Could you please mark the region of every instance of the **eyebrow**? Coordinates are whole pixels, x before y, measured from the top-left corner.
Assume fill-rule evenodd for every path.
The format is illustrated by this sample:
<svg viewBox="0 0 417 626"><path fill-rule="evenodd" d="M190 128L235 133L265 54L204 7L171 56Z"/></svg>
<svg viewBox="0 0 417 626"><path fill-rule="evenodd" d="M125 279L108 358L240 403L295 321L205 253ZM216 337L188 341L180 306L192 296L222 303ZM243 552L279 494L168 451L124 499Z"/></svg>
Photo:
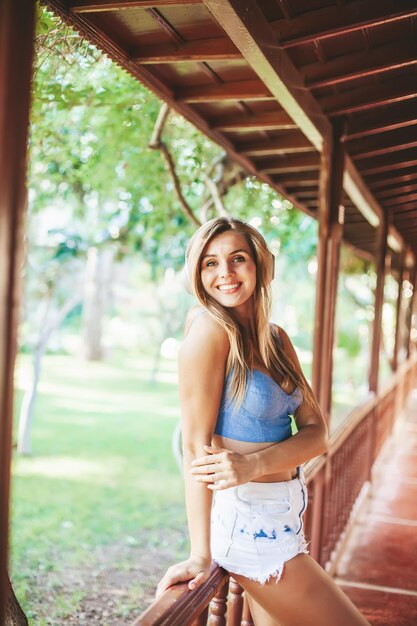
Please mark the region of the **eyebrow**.
<svg viewBox="0 0 417 626"><path fill-rule="evenodd" d="M247 254L250 252L244 249L238 249L231 252L230 252L228 256L231 256L237 253L244 252ZM216 257L219 255L213 254L207 254L203 256L202 259L203 260L208 257Z"/></svg>

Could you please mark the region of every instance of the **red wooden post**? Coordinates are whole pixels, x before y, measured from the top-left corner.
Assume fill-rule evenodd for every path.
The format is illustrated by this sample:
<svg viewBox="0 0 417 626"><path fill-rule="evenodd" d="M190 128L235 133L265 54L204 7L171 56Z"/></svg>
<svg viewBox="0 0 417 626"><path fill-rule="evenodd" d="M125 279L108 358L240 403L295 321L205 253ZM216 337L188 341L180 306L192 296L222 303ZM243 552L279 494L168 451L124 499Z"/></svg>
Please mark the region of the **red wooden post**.
<svg viewBox="0 0 417 626"><path fill-rule="evenodd" d="M379 359L381 334L382 310L384 295L385 272L387 248L388 222L387 216L382 216L377 233L377 254L376 261L377 281L375 291L374 315L372 340L371 356L369 378L369 389L373 392L377 392L378 386Z"/></svg>
<svg viewBox="0 0 417 626"><path fill-rule="evenodd" d="M411 348L411 342L412 318L415 301L416 283L416 275L417 263L415 255L413 257L413 264L409 272L409 281L411 285L412 293L407 310L406 315L406 338L407 360L410 356Z"/></svg>
<svg viewBox="0 0 417 626"><path fill-rule="evenodd" d="M343 228L344 211L340 204L342 188L345 158L344 146L341 142L344 128L344 123L340 122L333 126L332 142L324 144L321 160L319 209L318 271L317 275L313 363L312 386L327 420L330 420L332 371L332 355L335 333L334 326L340 246Z"/></svg>
<svg viewBox="0 0 417 626"><path fill-rule="evenodd" d="M230 578L229 586L230 598L227 614L227 626L240 626L242 618L243 606L243 588L232 578Z"/></svg>
<svg viewBox="0 0 417 626"><path fill-rule="evenodd" d="M23 226L26 201L26 161L35 19L35 3L31 0L1 0L0 5L0 625L4 622L6 594L6 572L8 564L8 543L10 476L13 404L13 380L20 293L20 275L23 258Z"/></svg>
<svg viewBox="0 0 417 626"><path fill-rule="evenodd" d="M210 605L211 611L211 616L209 622L210 626L226 626L227 599L229 587L227 580L226 583L221 587L212 600Z"/></svg>
<svg viewBox="0 0 417 626"><path fill-rule="evenodd" d="M402 299L403 285L405 266L406 249L404 247L401 252L400 258L400 262L398 280L398 293L396 305L396 318L395 337L393 355L392 367L393 371L396 371L398 366L398 354L400 341L401 331L402 317L401 313Z"/></svg>

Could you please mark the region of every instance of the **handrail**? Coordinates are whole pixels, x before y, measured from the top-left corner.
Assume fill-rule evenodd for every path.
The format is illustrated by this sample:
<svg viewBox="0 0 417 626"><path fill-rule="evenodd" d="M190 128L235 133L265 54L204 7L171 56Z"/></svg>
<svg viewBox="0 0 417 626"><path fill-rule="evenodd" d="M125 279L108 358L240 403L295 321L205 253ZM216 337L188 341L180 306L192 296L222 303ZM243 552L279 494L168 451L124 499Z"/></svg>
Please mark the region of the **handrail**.
<svg viewBox="0 0 417 626"><path fill-rule="evenodd" d="M202 607L207 606L212 599L224 585L227 581L229 577L228 573L213 562L208 580L202 585L194 590L189 589L187 583L181 583L174 586L165 591L131 626L190 626L198 617L202 611ZM175 606L175 615L172 613Z"/></svg>
<svg viewBox="0 0 417 626"><path fill-rule="evenodd" d="M408 360L401 364L386 385L376 394L370 394L359 406L355 407L331 437L329 450L326 454L311 460L305 466L306 481L312 496L312 507L307 509L306 530L311 537L310 553L324 566L331 558L343 534L362 486L369 480L371 468L384 440L388 437L399 411L403 407L417 375L417 352L411 355ZM226 626L226 610L227 614L227 626L248 626L252 624L247 607L243 605L242 590L227 572L213 563L209 579L196 590L189 590L186 583L179 584L168 590L157 600L134 622L131 626L206 626L209 604L214 599L215 605L211 612L216 618L209 623L218 626ZM227 610L228 592L231 599ZM347 462L350 470L346 471Z"/></svg>

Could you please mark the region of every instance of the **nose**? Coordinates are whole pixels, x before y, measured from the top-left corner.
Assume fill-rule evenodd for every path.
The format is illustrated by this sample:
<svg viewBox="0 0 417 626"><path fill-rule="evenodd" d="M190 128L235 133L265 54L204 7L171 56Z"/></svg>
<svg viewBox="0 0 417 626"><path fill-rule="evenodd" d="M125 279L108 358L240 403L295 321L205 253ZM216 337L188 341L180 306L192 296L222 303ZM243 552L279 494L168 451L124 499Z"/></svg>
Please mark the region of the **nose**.
<svg viewBox="0 0 417 626"><path fill-rule="evenodd" d="M225 278L223 277L229 276L233 273L232 270L232 266L226 261L224 261L220 266L220 277Z"/></svg>

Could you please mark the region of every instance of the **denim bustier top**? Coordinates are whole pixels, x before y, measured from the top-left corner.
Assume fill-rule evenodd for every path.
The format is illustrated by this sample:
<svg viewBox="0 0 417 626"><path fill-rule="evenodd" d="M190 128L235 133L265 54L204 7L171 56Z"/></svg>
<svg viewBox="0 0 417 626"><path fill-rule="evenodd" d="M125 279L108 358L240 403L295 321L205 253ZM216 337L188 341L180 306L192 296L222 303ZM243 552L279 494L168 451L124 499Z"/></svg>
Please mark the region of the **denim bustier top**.
<svg viewBox="0 0 417 626"><path fill-rule="evenodd" d="M226 379L221 400L218 417L214 433L222 436L241 441L250 442L280 442L291 436L291 415L300 406L302 398L302 392L297 386L292 393L288 394L268 375L259 370L254 369L251 377L249 370L247 376L247 387L245 396L240 408L236 410L233 400L228 402L227 393L229 385L230 374Z"/></svg>

